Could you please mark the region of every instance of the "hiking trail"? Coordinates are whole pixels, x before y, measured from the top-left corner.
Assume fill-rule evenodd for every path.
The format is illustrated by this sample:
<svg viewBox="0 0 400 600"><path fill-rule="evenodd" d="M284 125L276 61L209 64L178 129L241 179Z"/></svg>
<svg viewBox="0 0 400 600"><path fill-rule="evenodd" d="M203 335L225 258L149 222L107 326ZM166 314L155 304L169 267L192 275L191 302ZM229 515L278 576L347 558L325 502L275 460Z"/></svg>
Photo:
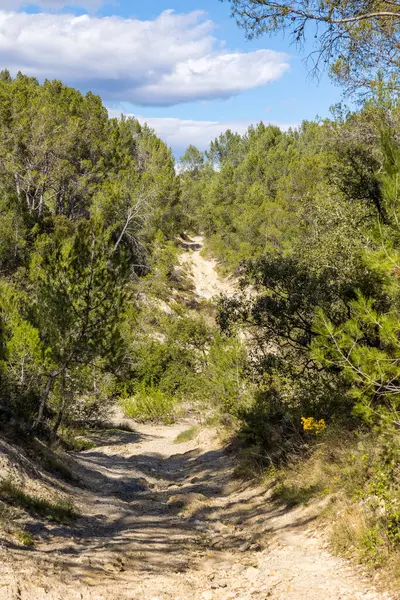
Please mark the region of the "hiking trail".
<svg viewBox="0 0 400 600"><path fill-rule="evenodd" d="M200 429L196 439L180 444L174 443L177 435L195 424L187 420L171 426L142 425L130 422L136 431L108 430L98 432L95 449L73 454L75 474L84 484L84 488L65 484L65 488L81 511L81 515L73 526L46 524L33 533L38 541L34 550L8 544L0 548L0 599L15 600L264 600L387 600L395 597L374 590L370 580L344 560L331 555L315 520L316 508L311 506L289 510L272 504L268 488L234 478L235 459L233 454L222 447L213 429ZM233 285L218 278L214 262L201 257L201 237L192 241L196 246L184 260L191 260L196 294L207 299L225 291L232 292ZM115 414L115 422L121 421L121 415Z"/></svg>

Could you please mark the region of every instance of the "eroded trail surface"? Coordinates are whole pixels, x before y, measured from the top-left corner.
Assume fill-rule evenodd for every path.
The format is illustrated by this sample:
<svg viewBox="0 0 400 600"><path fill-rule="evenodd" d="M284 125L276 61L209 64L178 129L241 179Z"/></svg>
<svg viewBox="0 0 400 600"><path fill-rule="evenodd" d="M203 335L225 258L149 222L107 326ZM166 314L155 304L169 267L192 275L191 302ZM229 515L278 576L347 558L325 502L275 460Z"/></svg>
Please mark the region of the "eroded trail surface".
<svg viewBox="0 0 400 600"><path fill-rule="evenodd" d="M368 581L357 576L345 562L330 555L316 533L312 512L303 509L289 512L270 503L267 489L238 482L233 476L234 461L232 455L220 447L210 431L203 431L196 440L183 444L174 443L177 434L188 427L188 422L173 426L161 427L139 426L135 433L114 430L100 434L97 448L77 455L78 472L88 488L74 494L83 514L73 528L57 527L36 532L41 540L35 551L9 548L1 550L1 598L38 599L92 599L229 600L233 599L342 600L390 598L373 591Z"/></svg>
<svg viewBox="0 0 400 600"><path fill-rule="evenodd" d="M0 549L0 598L18 600L119 600L263 600L268 598L278 600L379 600L390 597L374 590L370 582L352 569L348 563L330 554L318 532L312 509L286 510L271 503L268 489L237 480L234 476L235 456L222 447L214 431L202 429L195 440L181 444L175 443L176 435L192 426L192 422L183 422L173 426L148 426L133 424L135 432L112 430L99 432L95 448L75 455L73 466L81 487L63 484L64 492L70 494L82 513L75 526L39 525L33 533L38 541L34 550L8 543ZM231 285L220 281L213 267L200 255L199 248L193 248L192 256L195 287L199 296L211 297Z"/></svg>
<svg viewBox="0 0 400 600"><path fill-rule="evenodd" d="M189 263L195 289L195 292L199 298L209 300L216 296L222 294L230 296L234 294L235 290L235 286L232 280L221 278L217 272L217 261L210 257L206 258L202 254L203 246L203 236L194 236L189 240L182 244L186 251L181 258L183 263Z"/></svg>

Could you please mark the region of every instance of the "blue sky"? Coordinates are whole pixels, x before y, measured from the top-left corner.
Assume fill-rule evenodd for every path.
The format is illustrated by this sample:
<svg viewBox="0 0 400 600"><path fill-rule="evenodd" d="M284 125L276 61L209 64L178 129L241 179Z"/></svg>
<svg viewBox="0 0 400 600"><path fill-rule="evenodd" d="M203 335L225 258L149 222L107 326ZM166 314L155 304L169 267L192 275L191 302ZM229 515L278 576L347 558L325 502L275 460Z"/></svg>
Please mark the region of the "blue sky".
<svg viewBox="0 0 400 600"><path fill-rule="evenodd" d="M173 148L178 156L190 142L204 149L211 139L227 128L243 132L249 124L260 121L276 123L284 128L299 124L302 120L328 116L330 106L340 100L340 90L331 84L326 73L318 83L308 77L303 55L287 40L277 37L247 41L243 32L231 17L229 3L216 0L155 0L151 2L120 0L106 3L101 0L75 0L77 6L68 5L62 0L36 0L37 5L28 5L22 0L0 0L0 53L2 65L14 73L19 69L40 79L58 78L85 91L89 89L100 94L111 115L126 113L147 121Z"/></svg>

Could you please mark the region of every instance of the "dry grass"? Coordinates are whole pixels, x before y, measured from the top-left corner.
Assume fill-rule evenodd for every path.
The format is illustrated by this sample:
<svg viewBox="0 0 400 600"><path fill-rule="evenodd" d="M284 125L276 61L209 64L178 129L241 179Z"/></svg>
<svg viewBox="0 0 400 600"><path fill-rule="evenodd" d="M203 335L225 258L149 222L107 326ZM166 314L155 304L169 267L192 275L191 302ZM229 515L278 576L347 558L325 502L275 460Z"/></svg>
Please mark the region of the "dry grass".
<svg viewBox="0 0 400 600"><path fill-rule="evenodd" d="M17 510L13 507L8 506L4 501L0 501L0 527L2 531L12 536L24 546L32 547L35 544L32 536L19 522L19 515Z"/></svg>
<svg viewBox="0 0 400 600"><path fill-rule="evenodd" d="M347 554L356 549L367 534L371 525L367 520L365 512L362 507L355 503L349 503L343 500L339 503L335 503L335 518L333 522L331 533L331 539L332 545L336 552L342 554ZM330 507L325 514L329 516L332 511Z"/></svg>
<svg viewBox="0 0 400 600"><path fill-rule="evenodd" d="M324 498L329 501L321 504L320 520L324 521L329 531L333 551L368 565L375 570L379 570L380 579L398 589L400 582L400 514L398 510L400 494L400 482L393 476L387 461L387 450L384 446L385 440L373 434L361 435L338 431L331 431L313 446L307 458L297 459L283 469L270 469L263 477L264 483L272 488L272 500L288 507L319 501ZM393 446L396 453L396 441L392 441Z"/></svg>
<svg viewBox="0 0 400 600"><path fill-rule="evenodd" d="M337 432L329 432L323 440L315 444L307 457L295 457L285 468L268 472L266 478L267 483L271 481L271 473L276 479L276 483L273 498L278 502L292 506L308 503L312 498L325 496L337 490L337 485L354 443L353 437Z"/></svg>
<svg viewBox="0 0 400 600"><path fill-rule="evenodd" d="M10 478L4 479L0 482L0 496L3 503L20 508L28 513L45 517L56 522L67 522L77 518L78 513L70 500L65 498L60 498L54 501L51 501L43 497L33 495L25 491L20 485L16 485Z"/></svg>

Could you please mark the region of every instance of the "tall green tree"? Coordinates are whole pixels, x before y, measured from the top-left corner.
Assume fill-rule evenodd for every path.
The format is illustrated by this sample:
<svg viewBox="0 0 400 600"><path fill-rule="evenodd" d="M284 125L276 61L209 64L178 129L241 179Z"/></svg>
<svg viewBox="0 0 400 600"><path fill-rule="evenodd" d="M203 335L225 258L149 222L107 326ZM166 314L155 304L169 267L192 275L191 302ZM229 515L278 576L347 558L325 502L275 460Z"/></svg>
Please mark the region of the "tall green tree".
<svg viewBox="0 0 400 600"><path fill-rule="evenodd" d="M88 221L81 221L72 233L70 223L60 220L51 236L39 236L31 263L30 274L33 298L33 319L45 346L51 367L46 373L37 416L34 422L35 428L42 422L50 393L57 379L66 376L71 369L78 366L84 367L94 363L97 358L105 359L110 367L117 363L122 343L119 328L124 303L127 299L125 283L129 271L125 256L116 250L108 235L101 227Z"/></svg>

